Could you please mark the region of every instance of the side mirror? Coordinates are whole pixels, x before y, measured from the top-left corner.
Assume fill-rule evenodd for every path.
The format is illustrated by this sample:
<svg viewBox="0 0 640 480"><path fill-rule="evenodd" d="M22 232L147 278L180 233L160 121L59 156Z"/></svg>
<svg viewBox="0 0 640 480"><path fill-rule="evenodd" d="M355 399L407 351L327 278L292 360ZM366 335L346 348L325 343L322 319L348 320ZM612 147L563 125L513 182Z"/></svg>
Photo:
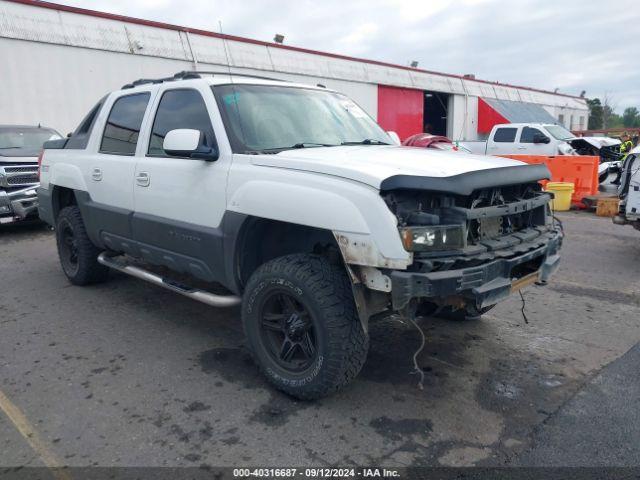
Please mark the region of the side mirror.
<svg viewBox="0 0 640 480"><path fill-rule="evenodd" d="M401 145L401 141L398 134L396 132L392 131L387 131L386 133L388 134L392 141L394 145Z"/></svg>
<svg viewBox="0 0 640 480"><path fill-rule="evenodd" d="M209 161L216 161L219 157L219 153L217 147L210 147L205 144L205 137L202 131L192 129L175 129L168 132L165 137L163 143L163 150L170 156L184 157Z"/></svg>
<svg viewBox="0 0 640 480"><path fill-rule="evenodd" d="M551 140L550 139L550 138L543 134L535 134L533 138L533 143L536 144L549 144Z"/></svg>

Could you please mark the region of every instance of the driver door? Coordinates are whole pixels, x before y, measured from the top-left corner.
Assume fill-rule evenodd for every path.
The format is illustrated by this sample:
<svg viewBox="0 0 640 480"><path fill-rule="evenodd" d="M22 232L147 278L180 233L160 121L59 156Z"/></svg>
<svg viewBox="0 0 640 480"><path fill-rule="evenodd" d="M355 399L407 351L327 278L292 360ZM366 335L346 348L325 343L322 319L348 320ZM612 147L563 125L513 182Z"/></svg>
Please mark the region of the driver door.
<svg viewBox="0 0 640 480"><path fill-rule="evenodd" d="M524 126L520 133L519 142L517 146L518 153L530 155L553 155L551 143L546 144L544 143L534 143L534 138L536 135L547 136L544 132L536 128Z"/></svg>
<svg viewBox="0 0 640 480"><path fill-rule="evenodd" d="M172 88L168 85L158 93L153 110L144 129L147 133L143 139L145 150L136 165L134 179L134 212L132 224L133 236L140 245L141 256L147 261L191 274L206 281L218 281L224 270L222 266L222 240L221 223L226 207L226 178L231 159L230 152L221 152L217 161L170 156L163 149L163 141L166 134L173 129L195 129L203 132L208 144L212 145L216 143L212 119L219 114L211 90L205 87Z"/></svg>

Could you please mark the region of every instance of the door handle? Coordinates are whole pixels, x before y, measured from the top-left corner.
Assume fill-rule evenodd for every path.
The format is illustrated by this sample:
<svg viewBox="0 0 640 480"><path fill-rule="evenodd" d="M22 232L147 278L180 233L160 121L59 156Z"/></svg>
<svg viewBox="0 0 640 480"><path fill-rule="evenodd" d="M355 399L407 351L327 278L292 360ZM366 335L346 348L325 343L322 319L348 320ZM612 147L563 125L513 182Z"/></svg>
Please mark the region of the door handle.
<svg viewBox="0 0 640 480"><path fill-rule="evenodd" d="M102 170L99 168L95 167L92 171L92 179L95 181L101 181L102 179Z"/></svg>
<svg viewBox="0 0 640 480"><path fill-rule="evenodd" d="M150 178L148 173L146 172L140 172L136 174L136 181L137 185L144 187L148 187L150 184Z"/></svg>
<svg viewBox="0 0 640 480"><path fill-rule="evenodd" d="M523 150L527 148L528 147L522 146L518 146L520 147L516 147L520 150Z"/></svg>

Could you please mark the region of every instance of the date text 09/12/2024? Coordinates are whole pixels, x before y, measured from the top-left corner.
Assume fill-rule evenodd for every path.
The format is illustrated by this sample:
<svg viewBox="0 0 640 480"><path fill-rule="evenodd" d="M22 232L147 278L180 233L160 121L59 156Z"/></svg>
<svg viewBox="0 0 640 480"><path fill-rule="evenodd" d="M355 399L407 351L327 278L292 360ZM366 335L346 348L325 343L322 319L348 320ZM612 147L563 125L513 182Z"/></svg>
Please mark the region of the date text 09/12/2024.
<svg viewBox="0 0 640 480"><path fill-rule="evenodd" d="M302 469L292 468L240 468L232 470L234 478L246 478L255 477L272 478L276 477L287 478L301 477L306 478L355 478L359 477L364 478L399 478L400 474L397 470L382 468L306 468Z"/></svg>

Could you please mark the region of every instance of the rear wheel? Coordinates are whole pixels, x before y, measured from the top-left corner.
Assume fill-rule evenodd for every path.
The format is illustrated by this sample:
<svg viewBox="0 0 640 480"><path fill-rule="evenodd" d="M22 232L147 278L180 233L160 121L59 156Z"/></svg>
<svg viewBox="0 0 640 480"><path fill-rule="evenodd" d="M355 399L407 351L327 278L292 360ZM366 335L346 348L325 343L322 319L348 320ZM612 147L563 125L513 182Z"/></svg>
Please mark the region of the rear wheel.
<svg viewBox="0 0 640 480"><path fill-rule="evenodd" d="M87 234L79 208L75 206L69 206L61 210L56 221L56 235L58 252L62 268L68 279L75 285L85 285L106 280L109 269L96 261L101 250L92 243Z"/></svg>
<svg viewBox="0 0 640 480"><path fill-rule="evenodd" d="M364 332L358 318L349 280L344 270L318 255L295 254L275 259L263 265L254 273L249 281L243 297L243 323L250 349L262 371L275 387L295 397L303 399L313 399L328 395L350 382L360 371L366 359L368 348L368 337Z"/></svg>

